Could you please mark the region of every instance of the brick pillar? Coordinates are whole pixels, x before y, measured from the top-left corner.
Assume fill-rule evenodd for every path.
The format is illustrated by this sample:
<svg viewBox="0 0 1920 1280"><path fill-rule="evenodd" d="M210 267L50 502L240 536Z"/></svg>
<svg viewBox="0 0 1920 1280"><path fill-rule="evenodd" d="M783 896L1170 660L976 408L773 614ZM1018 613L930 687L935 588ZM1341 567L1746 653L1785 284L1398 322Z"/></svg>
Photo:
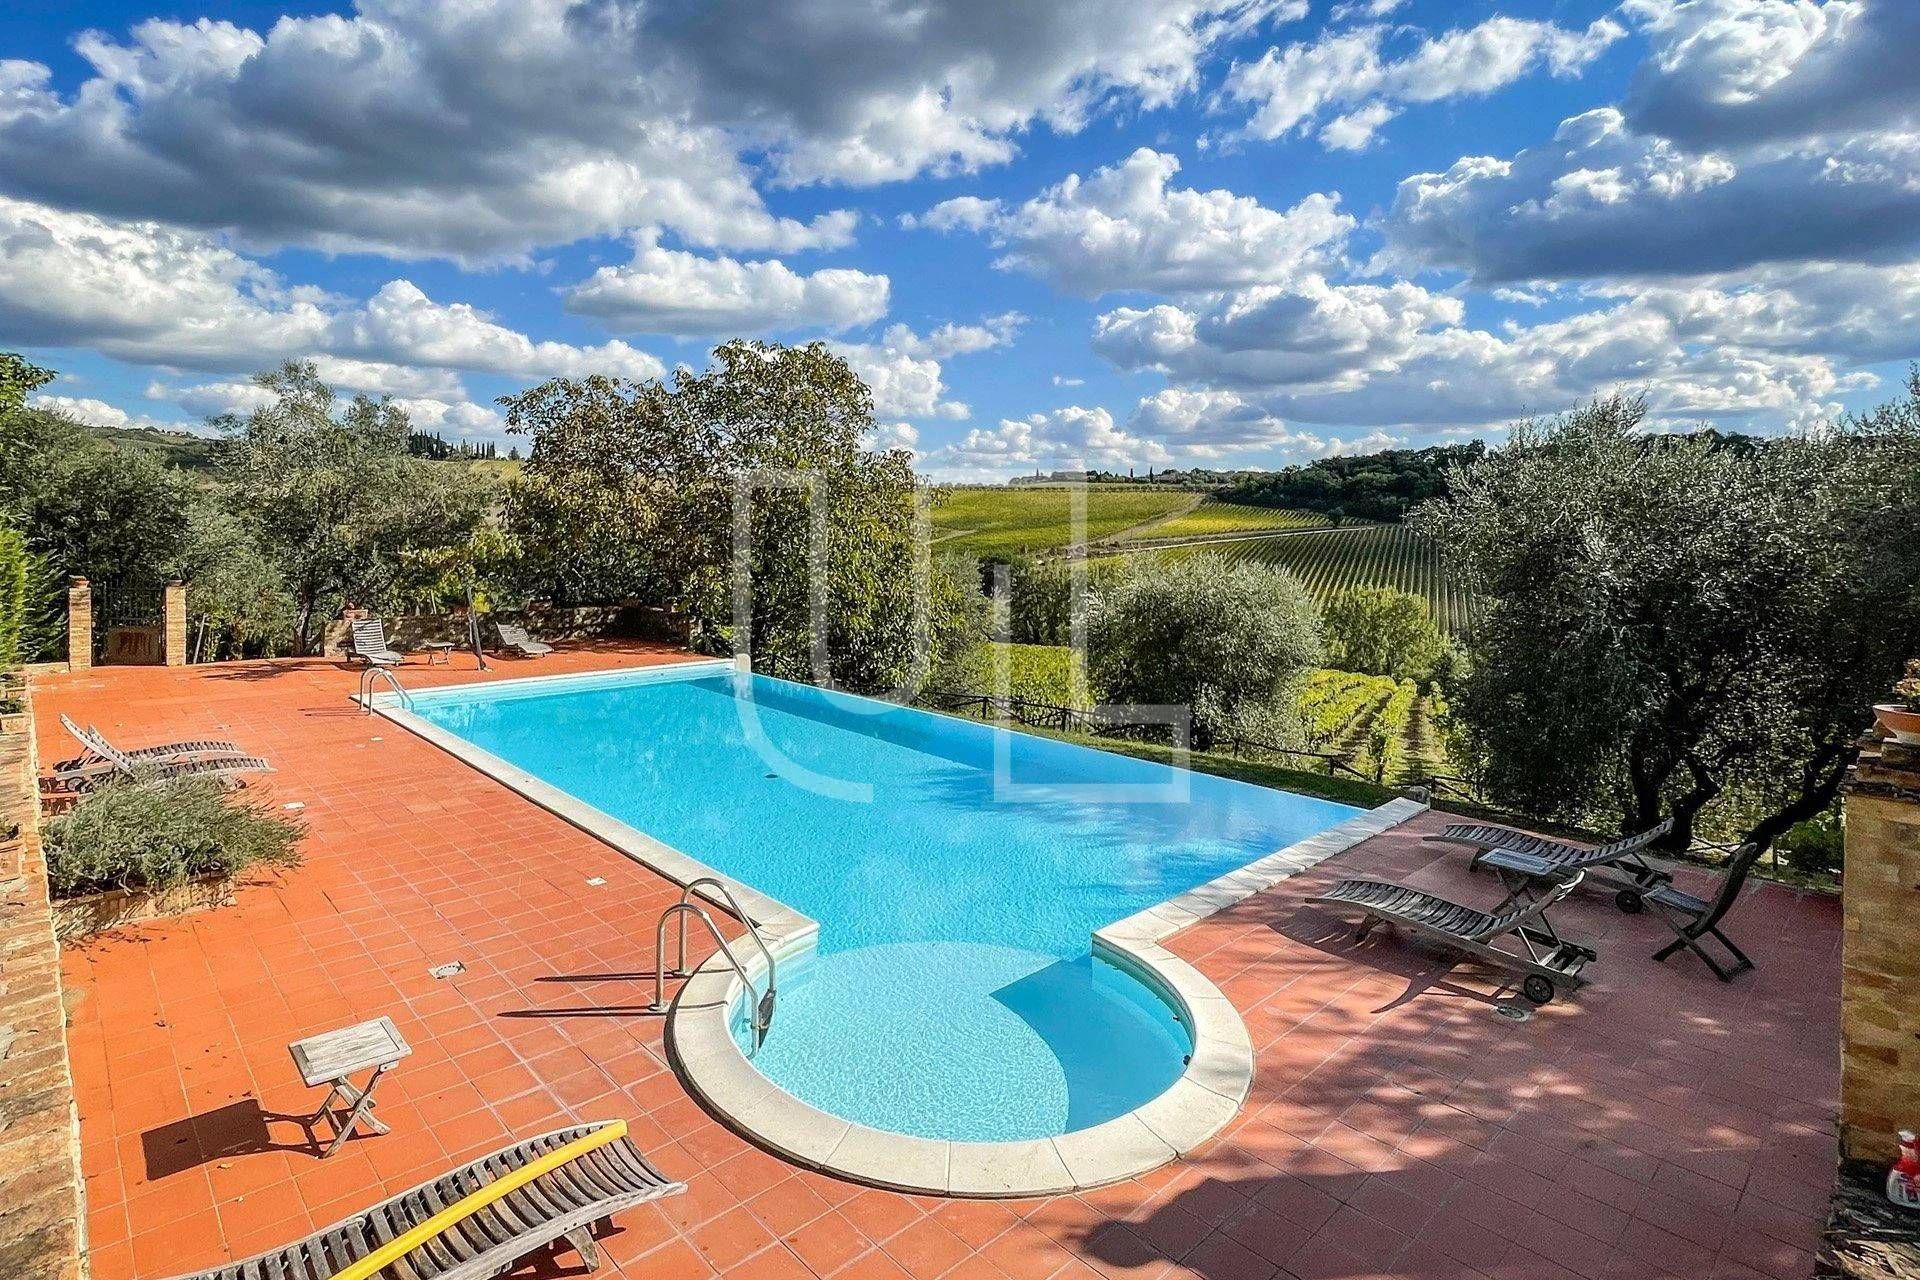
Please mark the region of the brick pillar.
<svg viewBox="0 0 1920 1280"><path fill-rule="evenodd" d="M174 579L165 584L163 607L163 661L166 666L184 666L188 661L187 587L180 579Z"/></svg>
<svg viewBox="0 0 1920 1280"><path fill-rule="evenodd" d="M68 598L68 666L71 671L89 670L93 664L93 619L90 584L86 577L76 576L70 579Z"/></svg>
<svg viewBox="0 0 1920 1280"><path fill-rule="evenodd" d="M1894 1133L1899 1129L1920 1127L1920 747L1888 740L1868 743L1844 787L1845 853L1843 919L1841 1144L1845 1158L1886 1163L1897 1155Z"/></svg>

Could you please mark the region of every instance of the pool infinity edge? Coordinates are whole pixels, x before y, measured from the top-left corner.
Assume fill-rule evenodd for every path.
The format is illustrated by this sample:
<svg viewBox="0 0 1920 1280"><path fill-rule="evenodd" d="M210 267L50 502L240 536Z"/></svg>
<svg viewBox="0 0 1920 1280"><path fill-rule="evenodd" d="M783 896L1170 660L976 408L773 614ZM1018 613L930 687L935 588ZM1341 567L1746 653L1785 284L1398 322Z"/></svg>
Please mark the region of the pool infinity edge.
<svg viewBox="0 0 1920 1280"><path fill-rule="evenodd" d="M974 1197L1012 1197L1067 1193L1138 1176L1185 1154L1217 1134L1237 1113L1252 1088L1254 1051L1239 1012L1204 974L1161 944L1167 937L1422 813L1427 804L1396 799L1094 931L1091 950L1150 987L1173 1007L1192 1035L1193 1050L1184 1071L1169 1088L1140 1107L1091 1127L1051 1137L991 1142L933 1139L875 1129L822 1110L787 1092L753 1066L733 1035L732 1015L744 992L742 981L718 950L687 978L671 1005L664 1034L669 1060L691 1091L718 1117L748 1139L799 1164L868 1185L923 1194ZM375 694L370 708L677 885L712 876L732 890L778 962L814 946L819 923L756 888L699 861L408 710L400 695ZM447 690L644 679L649 670L669 679L734 669L726 661L694 660L653 667L443 686ZM755 951L743 964L756 982L764 975L765 961Z"/></svg>

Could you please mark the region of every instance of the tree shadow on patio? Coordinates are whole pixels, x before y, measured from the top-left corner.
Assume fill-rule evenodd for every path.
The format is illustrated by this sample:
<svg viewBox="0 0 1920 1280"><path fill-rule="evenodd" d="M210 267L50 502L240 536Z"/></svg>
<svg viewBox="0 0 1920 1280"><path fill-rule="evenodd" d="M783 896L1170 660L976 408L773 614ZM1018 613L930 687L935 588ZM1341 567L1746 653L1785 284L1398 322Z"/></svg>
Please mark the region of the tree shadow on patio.
<svg viewBox="0 0 1920 1280"><path fill-rule="evenodd" d="M309 1114L296 1115L266 1111L256 1100L248 1098L143 1132L141 1138L148 1182L195 1167L237 1156L275 1151L302 1152L319 1158L324 1148L315 1131L316 1116ZM298 1131L298 1140L277 1140L271 1130L272 1125L286 1125Z"/></svg>

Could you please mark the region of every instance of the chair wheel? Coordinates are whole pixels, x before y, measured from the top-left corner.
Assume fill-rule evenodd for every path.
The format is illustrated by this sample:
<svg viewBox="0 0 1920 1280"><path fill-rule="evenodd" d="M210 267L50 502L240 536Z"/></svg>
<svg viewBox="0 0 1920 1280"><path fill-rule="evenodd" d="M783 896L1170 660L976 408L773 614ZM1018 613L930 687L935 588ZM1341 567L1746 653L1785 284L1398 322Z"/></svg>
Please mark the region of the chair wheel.
<svg viewBox="0 0 1920 1280"><path fill-rule="evenodd" d="M1522 992L1525 997L1536 1005L1544 1005L1551 1002L1555 994L1555 986L1551 980L1538 974L1525 976L1522 985Z"/></svg>
<svg viewBox="0 0 1920 1280"><path fill-rule="evenodd" d="M1624 914L1639 914L1643 909L1644 905L1641 891L1623 888L1616 893L1615 898L1617 906Z"/></svg>

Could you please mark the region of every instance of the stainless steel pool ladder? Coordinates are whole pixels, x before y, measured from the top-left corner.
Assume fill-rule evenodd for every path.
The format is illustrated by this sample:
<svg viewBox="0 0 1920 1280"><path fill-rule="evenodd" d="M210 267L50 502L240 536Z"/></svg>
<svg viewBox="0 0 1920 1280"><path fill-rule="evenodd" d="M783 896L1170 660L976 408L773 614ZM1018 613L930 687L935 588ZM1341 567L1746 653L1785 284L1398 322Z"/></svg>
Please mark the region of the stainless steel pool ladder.
<svg viewBox="0 0 1920 1280"><path fill-rule="evenodd" d="M686 919L689 914L703 922L714 941L752 998L749 1020L754 1040L746 1055L751 1058L766 1038L776 1007L777 963L758 927L726 885L715 877L702 876L685 883L680 901L663 910L656 928L656 990L650 1013L665 1013L668 1007L665 997L666 977L687 978ZM767 979L764 994L758 990L741 961L706 909L693 899L694 890L709 886L744 925L766 963ZM666 966L666 931L670 918L678 921L677 963L670 972Z"/></svg>
<svg viewBox="0 0 1920 1280"><path fill-rule="evenodd" d="M403 708L411 710L414 704L410 694L400 683L392 671L384 667L370 665L361 674L359 684L359 698L364 714L373 714L373 687L377 679L383 678L394 693Z"/></svg>

